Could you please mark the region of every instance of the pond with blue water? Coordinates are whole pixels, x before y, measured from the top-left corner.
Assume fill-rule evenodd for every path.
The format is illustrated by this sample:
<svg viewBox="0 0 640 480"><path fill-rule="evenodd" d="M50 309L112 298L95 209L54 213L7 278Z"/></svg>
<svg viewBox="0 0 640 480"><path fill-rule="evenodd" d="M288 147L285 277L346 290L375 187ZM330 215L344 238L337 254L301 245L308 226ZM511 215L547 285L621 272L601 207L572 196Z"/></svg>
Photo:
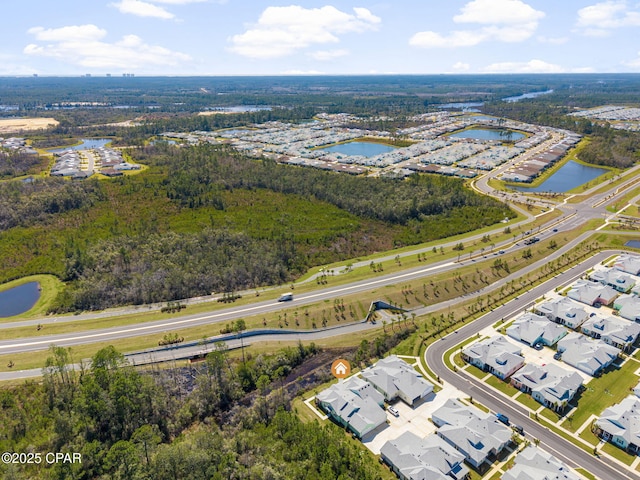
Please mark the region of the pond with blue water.
<svg viewBox="0 0 640 480"><path fill-rule="evenodd" d="M71 150L77 150L94 149L98 148L103 147L108 143L112 141L111 139L101 138L97 138L93 139L82 139L80 144L63 148L50 149L49 151L53 153L57 153L66 151Z"/></svg>
<svg viewBox="0 0 640 480"><path fill-rule="evenodd" d="M29 310L33 307L40 297L40 287L38 282L29 282L0 292L0 318L15 316L25 312Z"/></svg>
<svg viewBox="0 0 640 480"><path fill-rule="evenodd" d="M356 156L373 157L385 153L393 152L396 148L388 145L372 142L356 141L354 142L349 142L322 148L325 152L340 153L349 156Z"/></svg>
<svg viewBox="0 0 640 480"><path fill-rule="evenodd" d="M524 192L546 192L563 193L580 186L606 173L607 169L590 166L578 163L574 161L569 161L559 169L539 186L535 187L531 187L511 186L512 189Z"/></svg>
<svg viewBox="0 0 640 480"><path fill-rule="evenodd" d="M448 136L454 138L459 138L483 140L514 141L518 141L526 137L526 135L515 131L502 129L495 129L473 128L474 129L461 130Z"/></svg>
<svg viewBox="0 0 640 480"><path fill-rule="evenodd" d="M517 102L521 100L527 99L536 98L540 96L553 93L554 91L553 89L549 89L549 90L534 92L525 93L520 95L502 98L502 101L509 102L509 103L513 102Z"/></svg>
<svg viewBox="0 0 640 480"><path fill-rule="evenodd" d="M625 245L626 246L634 248L640 248L640 240L630 240L626 242Z"/></svg>

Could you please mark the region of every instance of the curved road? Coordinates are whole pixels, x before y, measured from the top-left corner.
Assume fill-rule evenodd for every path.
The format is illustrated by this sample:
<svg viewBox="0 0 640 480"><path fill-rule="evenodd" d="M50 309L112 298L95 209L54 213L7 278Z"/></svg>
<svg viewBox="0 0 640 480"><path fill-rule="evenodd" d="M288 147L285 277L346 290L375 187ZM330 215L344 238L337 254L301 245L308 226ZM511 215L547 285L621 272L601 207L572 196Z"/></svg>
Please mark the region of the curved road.
<svg viewBox="0 0 640 480"><path fill-rule="evenodd" d="M527 410L516 402L508 400L491 389L487 389L485 384L474 377L450 370L444 363L444 354L461 342L475 335L482 329L495 323L503 318L508 318L532 305L536 298L551 290L571 282L581 275L584 271L592 267L618 251L600 252L582 263L579 268L575 267L557 276L540 286L522 295L453 333L430 345L425 354L425 361L431 370L443 381L447 382L494 411L506 414L512 422L523 426L526 433L539 440L546 450L573 467L582 467L601 479L618 480L629 479L640 480L640 474L622 470L615 465L609 465L602 460L576 446L530 418Z"/></svg>

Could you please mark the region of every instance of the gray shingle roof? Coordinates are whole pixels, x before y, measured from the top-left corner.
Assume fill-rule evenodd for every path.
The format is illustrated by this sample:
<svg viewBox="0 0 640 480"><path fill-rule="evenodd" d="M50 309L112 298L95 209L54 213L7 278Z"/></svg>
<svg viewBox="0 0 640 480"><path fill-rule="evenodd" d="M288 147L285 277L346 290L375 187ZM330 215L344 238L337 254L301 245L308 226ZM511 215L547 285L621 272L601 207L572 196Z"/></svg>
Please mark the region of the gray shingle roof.
<svg viewBox="0 0 640 480"><path fill-rule="evenodd" d="M514 466L505 473L501 478L503 480L581 480L577 474L570 470L568 466L548 453L532 445L531 444L516 456Z"/></svg>
<svg viewBox="0 0 640 480"><path fill-rule="evenodd" d="M393 354L379 361L373 366L363 370L361 374L364 379L373 385L382 392L387 400L392 400L399 397L411 404L416 400L432 392L434 387L431 383L425 380L417 371L404 361Z"/></svg>
<svg viewBox="0 0 640 480"><path fill-rule="evenodd" d="M514 322L511 326L506 329L507 334L514 339L522 341L530 345L536 344L539 340L543 340L546 345L553 345L556 339L561 337L568 333L567 329L555 323L550 322L547 317L530 313L525 313Z"/></svg>
<svg viewBox="0 0 640 480"><path fill-rule="evenodd" d="M579 369L590 375L594 375L599 371L612 363L617 357L620 352L617 348L607 344L599 340L594 340L576 332L572 332L558 342L558 351L562 353L562 361Z"/></svg>

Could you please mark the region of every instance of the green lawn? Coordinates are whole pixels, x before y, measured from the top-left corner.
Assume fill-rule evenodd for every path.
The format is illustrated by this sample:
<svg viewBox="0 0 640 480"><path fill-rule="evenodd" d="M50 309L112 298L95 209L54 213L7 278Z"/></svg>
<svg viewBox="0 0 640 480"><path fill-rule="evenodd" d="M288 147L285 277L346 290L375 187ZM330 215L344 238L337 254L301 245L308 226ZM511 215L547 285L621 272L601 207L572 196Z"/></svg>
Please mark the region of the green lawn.
<svg viewBox="0 0 640 480"><path fill-rule="evenodd" d="M520 403L534 411L538 409L541 405L540 403L533 399L530 395L524 393L519 396L515 399Z"/></svg>
<svg viewBox="0 0 640 480"><path fill-rule="evenodd" d="M571 425L566 422L565 428L574 431L578 428L592 415L600 415L603 410L619 402L629 394L631 388L637 384L638 378L634 373L640 366L638 362L629 359L621 368L610 367L601 377L592 379L586 386L585 390L577 394L572 403L577 403L578 407L572 415L573 419Z"/></svg>
<svg viewBox="0 0 640 480"><path fill-rule="evenodd" d="M516 388L492 375L492 376L487 379L486 383L500 391L511 397L516 394L519 390L516 389Z"/></svg>
<svg viewBox="0 0 640 480"><path fill-rule="evenodd" d="M599 480L595 476L586 470L582 468L577 468L576 470L577 472L585 477L590 480Z"/></svg>
<svg viewBox="0 0 640 480"><path fill-rule="evenodd" d="M579 436L582 439L586 441L594 446L598 445L598 444L600 440L591 430L589 426L583 430Z"/></svg>
<svg viewBox="0 0 640 480"><path fill-rule="evenodd" d="M487 375L487 373L472 365L468 365L468 367L464 370L467 372L471 374L477 378L481 380Z"/></svg>
<svg viewBox="0 0 640 480"><path fill-rule="evenodd" d="M538 414L540 415L555 423L559 421L561 417L555 412L547 408L545 408Z"/></svg>
<svg viewBox="0 0 640 480"><path fill-rule="evenodd" d="M631 455L627 453L623 450L608 442L602 446L601 450L629 466L636 459L636 455Z"/></svg>

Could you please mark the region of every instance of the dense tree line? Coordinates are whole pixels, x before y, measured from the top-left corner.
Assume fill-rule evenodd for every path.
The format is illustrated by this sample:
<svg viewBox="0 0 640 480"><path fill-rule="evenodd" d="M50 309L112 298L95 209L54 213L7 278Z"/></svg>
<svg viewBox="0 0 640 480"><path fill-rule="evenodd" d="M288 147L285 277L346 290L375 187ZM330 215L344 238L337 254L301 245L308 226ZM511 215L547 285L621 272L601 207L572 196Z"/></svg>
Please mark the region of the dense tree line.
<svg viewBox="0 0 640 480"><path fill-rule="evenodd" d="M297 386L296 378L286 378L288 371L295 375L295 368L319 353L313 344L307 347L300 344L271 355L261 355L244 363L231 361L224 349L216 349L208 355L205 362L185 369L156 370L145 374L128 365L124 357L111 346L101 350L93 357L90 367L74 372L67 365L74 360L67 349L53 346L44 370L43 383L29 383L0 390L0 449L11 452L76 452L82 454L82 463L47 465L0 465L0 477L7 479L29 478L50 479L121 479L132 480L157 478L188 479L311 479L324 480L328 478L373 480L380 478L380 466L367 455L338 427L331 424L303 423L290 411L290 401L297 389L289 390L286 385ZM241 382L241 370L248 371L258 378L256 385Z"/></svg>
<svg viewBox="0 0 640 480"><path fill-rule="evenodd" d="M257 161L243 157L229 149L206 145L185 149L167 149L160 155L146 158L168 168L167 189L170 198L183 202L215 205L224 208L218 192L222 189L242 188L246 189L263 188L279 192L323 200L359 216L372 218L395 224L406 224L413 220L428 221L442 215L448 215L463 207L475 207L481 212L480 220L492 223L512 214L507 207L491 198L478 195L465 187L463 180L437 175L415 175L406 180L392 180L369 177L358 177L306 168L281 165L269 160ZM470 225L454 225L454 229L468 229Z"/></svg>
<svg viewBox="0 0 640 480"><path fill-rule="evenodd" d="M0 179L16 177L30 173L35 173L39 169L35 168L42 164L42 159L37 155L22 153L23 152L5 151L0 148Z"/></svg>
<svg viewBox="0 0 640 480"><path fill-rule="evenodd" d="M150 235L122 236L96 243L90 250L72 248L67 250L65 280L74 282L58 299L58 303L52 310L63 311L70 309L85 310L103 309L115 305L151 303L181 299L218 292L230 292L245 288L284 283L300 270L302 262L296 252L296 246L292 239L283 237L266 240L253 239L245 234L207 228L198 233L182 234L171 232Z"/></svg>
<svg viewBox="0 0 640 480"><path fill-rule="evenodd" d="M45 221L53 215L73 210L87 207L104 198L98 181L74 182L49 177L44 179L34 178L27 182L17 181L0 183L0 231L6 230L19 225L26 226Z"/></svg>

